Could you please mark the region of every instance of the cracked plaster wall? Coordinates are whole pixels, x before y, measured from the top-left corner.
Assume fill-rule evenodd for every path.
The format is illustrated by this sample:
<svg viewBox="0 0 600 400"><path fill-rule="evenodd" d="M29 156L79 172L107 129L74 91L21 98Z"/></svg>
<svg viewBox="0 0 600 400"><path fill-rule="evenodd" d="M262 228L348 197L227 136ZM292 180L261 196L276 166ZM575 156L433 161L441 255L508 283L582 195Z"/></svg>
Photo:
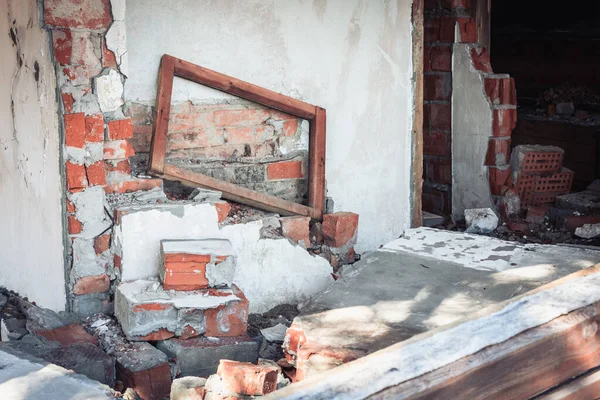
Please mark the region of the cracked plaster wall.
<svg viewBox="0 0 600 400"><path fill-rule="evenodd" d="M283 1L249 0L243 2L198 0L146 0L128 1L125 16L128 71L125 92L125 101L154 104L159 58L166 53L323 107L327 108L327 151L326 170L328 194L335 200L335 211L352 211L360 214L357 251L372 250L398 236L409 225L410 165L411 159L412 83L411 0L343 0ZM232 100L219 92L176 79L173 102L191 100L197 103L214 103Z"/></svg>
<svg viewBox="0 0 600 400"><path fill-rule="evenodd" d="M0 0L0 48L2 56L0 67L0 192L0 285L16 291L43 306L57 311L65 309L65 285L63 251L63 225L61 207L62 182L59 165L59 137L55 91L55 76L49 53L49 38L47 32L40 27L39 11L36 0Z"/></svg>

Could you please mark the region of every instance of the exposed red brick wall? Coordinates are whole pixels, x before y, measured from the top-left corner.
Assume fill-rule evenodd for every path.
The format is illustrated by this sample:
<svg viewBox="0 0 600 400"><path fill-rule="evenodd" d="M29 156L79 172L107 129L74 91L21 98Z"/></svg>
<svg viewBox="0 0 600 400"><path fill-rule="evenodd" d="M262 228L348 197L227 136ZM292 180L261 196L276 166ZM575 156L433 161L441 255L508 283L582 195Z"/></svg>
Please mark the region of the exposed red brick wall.
<svg viewBox="0 0 600 400"><path fill-rule="evenodd" d="M167 160L171 162L216 178L293 201L302 202L307 194L306 170L308 157L307 141L301 137L307 135L308 124L293 116L255 104L240 101L236 104L195 104L191 102L175 103L171 108L167 141ZM131 141L137 153L149 152L154 111L152 107L134 103L128 103L125 108L126 115L131 119L133 136Z"/></svg>

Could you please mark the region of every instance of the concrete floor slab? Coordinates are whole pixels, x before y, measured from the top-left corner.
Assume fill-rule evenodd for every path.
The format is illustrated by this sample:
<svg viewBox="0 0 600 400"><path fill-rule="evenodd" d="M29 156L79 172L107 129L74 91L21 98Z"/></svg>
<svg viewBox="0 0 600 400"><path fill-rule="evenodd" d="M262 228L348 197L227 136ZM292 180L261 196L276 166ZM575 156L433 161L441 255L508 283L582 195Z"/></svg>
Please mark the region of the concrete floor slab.
<svg viewBox="0 0 600 400"><path fill-rule="evenodd" d="M322 348L347 349L367 354L407 339L417 334L449 324L485 307L510 299L564 276L600 262L600 252L584 249L537 245L522 245L487 237L423 228L408 230L404 236L363 258L360 262L345 268L340 279L305 306L293 323L306 337L306 343Z"/></svg>
<svg viewBox="0 0 600 400"><path fill-rule="evenodd" d="M0 397L5 400L34 400L57 399L80 399L93 400L116 399L115 395L109 387L55 365L10 349L3 348L0 352Z"/></svg>

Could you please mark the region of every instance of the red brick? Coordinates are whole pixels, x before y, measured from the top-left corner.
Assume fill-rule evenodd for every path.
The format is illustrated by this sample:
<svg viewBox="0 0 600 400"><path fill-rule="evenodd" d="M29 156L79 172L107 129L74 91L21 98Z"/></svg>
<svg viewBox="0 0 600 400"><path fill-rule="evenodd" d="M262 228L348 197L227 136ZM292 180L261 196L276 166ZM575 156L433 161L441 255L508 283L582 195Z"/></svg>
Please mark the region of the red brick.
<svg viewBox="0 0 600 400"><path fill-rule="evenodd" d="M231 204L227 202L223 201L224 202L218 202L214 204L217 211L218 218L218 222L220 223L224 222L227 218L231 209Z"/></svg>
<svg viewBox="0 0 600 400"><path fill-rule="evenodd" d="M95 115L85 116L85 136L86 142L91 143L100 143L104 141L104 120L102 114L93 114Z"/></svg>
<svg viewBox="0 0 600 400"><path fill-rule="evenodd" d="M128 139L133 137L133 127L130 119L117 120L108 122L108 136L109 140L113 140Z"/></svg>
<svg viewBox="0 0 600 400"><path fill-rule="evenodd" d="M332 214L327 214L323 216L322 231L325 243L329 246L336 248L342 247L349 243L355 236L358 227L359 215L351 212L337 212Z"/></svg>
<svg viewBox="0 0 600 400"><path fill-rule="evenodd" d="M63 29L61 30L53 30L52 32L53 48L55 61L62 65L67 65L71 64L72 46L72 37L70 29Z"/></svg>
<svg viewBox="0 0 600 400"><path fill-rule="evenodd" d="M111 24L112 20L110 5L110 0L45 0L44 5L44 16L45 22L48 26L53 27L81 28L95 30L105 30Z"/></svg>
<svg viewBox="0 0 600 400"><path fill-rule="evenodd" d="M82 224L75 216L71 215L69 216L68 217L68 232L73 235L81 233L83 229L83 225Z"/></svg>
<svg viewBox="0 0 600 400"><path fill-rule="evenodd" d="M62 68L62 72L71 82L75 86L89 85L92 78L97 75L101 72L100 64L91 66L76 65L66 66Z"/></svg>
<svg viewBox="0 0 600 400"><path fill-rule="evenodd" d="M124 159L134 156L135 152L132 146L129 141L125 140L115 140L113 141L108 141L104 143L104 159L110 159L108 160L117 159Z"/></svg>
<svg viewBox="0 0 600 400"><path fill-rule="evenodd" d="M501 169L494 167L489 167L489 177L490 187L492 195L501 196L503 195L503 187L512 187L511 168Z"/></svg>
<svg viewBox="0 0 600 400"><path fill-rule="evenodd" d="M205 310L204 314L206 323L206 330L205 335L211 337L221 337L244 336L247 331L249 303L241 290L236 286L232 284L233 293L242 300L214 309Z"/></svg>
<svg viewBox="0 0 600 400"><path fill-rule="evenodd" d="M142 303L144 304L140 304L133 307L133 312L155 311L160 311L169 309L173 307L171 304L163 303Z"/></svg>
<svg viewBox="0 0 600 400"><path fill-rule="evenodd" d="M424 84L424 100L450 100L451 96L452 86L452 75L449 73L440 73L436 74L430 75L425 75Z"/></svg>
<svg viewBox="0 0 600 400"><path fill-rule="evenodd" d="M102 42L102 64L103 68L112 68L117 66L116 58L114 52L108 49L106 43L106 41L103 37Z"/></svg>
<svg viewBox="0 0 600 400"><path fill-rule="evenodd" d="M123 160L106 160L105 163L106 174L116 174L126 176L130 176L131 172L129 159L125 159Z"/></svg>
<svg viewBox="0 0 600 400"><path fill-rule="evenodd" d="M284 121L283 126L283 136L292 136L296 134L298 127L298 121L299 120L295 119L294 120L290 120Z"/></svg>
<svg viewBox="0 0 600 400"><path fill-rule="evenodd" d="M600 223L600 216L588 216L582 215L580 216L572 215L570 216L564 217L564 226L567 230L571 231L575 231L577 228L581 227L586 224L596 224Z"/></svg>
<svg viewBox="0 0 600 400"><path fill-rule="evenodd" d="M440 184L452 184L452 167L451 160L444 158L432 158L425 160L424 166L425 168L424 175L426 179L432 182Z"/></svg>
<svg viewBox="0 0 600 400"><path fill-rule="evenodd" d="M511 136L512 130L516 127L517 119L517 113L516 109L494 109L493 112L493 137L504 137Z"/></svg>
<svg viewBox="0 0 600 400"><path fill-rule="evenodd" d="M144 400L161 400L169 396L171 383L171 376L168 361L149 369L138 371L127 369L127 367L117 362L117 379L121 381L126 387L131 388Z"/></svg>
<svg viewBox="0 0 600 400"><path fill-rule="evenodd" d="M81 295L93 293L103 293L109 291L110 287L110 280L108 276L104 274L96 276L87 276L80 279L76 282L73 288L73 293L76 295Z"/></svg>
<svg viewBox="0 0 600 400"><path fill-rule="evenodd" d="M68 161L66 163L66 168L67 186L69 190L73 190L86 188L88 184L86 175L85 166L72 163Z"/></svg>
<svg viewBox="0 0 600 400"><path fill-rule="evenodd" d="M72 94L68 93L62 93L61 95L63 103L65 113L71 113L73 109L74 101Z"/></svg>
<svg viewBox="0 0 600 400"><path fill-rule="evenodd" d="M303 241L306 248L310 247L310 217L305 217L296 216L292 217L288 217L280 218L281 227L282 235L287 238L296 243Z"/></svg>
<svg viewBox="0 0 600 400"><path fill-rule="evenodd" d="M298 179L304 177L302 165L302 161L284 161L282 162L277 162L268 164L267 169L267 175L269 180L290 179Z"/></svg>
<svg viewBox="0 0 600 400"><path fill-rule="evenodd" d="M510 148L511 140L494 139L490 139L488 143L488 147L485 164L487 166L501 166L509 164L510 156Z"/></svg>
<svg viewBox="0 0 600 400"><path fill-rule="evenodd" d="M484 82L486 94L493 105L516 105L516 90L513 78L486 78Z"/></svg>
<svg viewBox="0 0 600 400"><path fill-rule="evenodd" d="M442 45L440 46L435 46L431 47L429 58L430 66L431 71L438 71L447 72L451 71L452 65L452 47L448 45Z"/></svg>
<svg viewBox="0 0 600 400"><path fill-rule="evenodd" d="M451 104L432 103L424 104L424 112L425 126L432 130L451 130L451 123L452 117Z"/></svg>
<svg viewBox="0 0 600 400"><path fill-rule="evenodd" d="M96 345L98 344L97 339L87 333L83 327L76 323L74 323L69 325L49 330L36 331L35 334L43 337L48 340L60 343L60 345L65 347L77 343L90 343Z"/></svg>
<svg viewBox="0 0 600 400"><path fill-rule="evenodd" d="M135 179L127 181L108 182L105 188L105 193L127 193L139 191L145 191L153 189L158 187L162 187L162 179Z"/></svg>
<svg viewBox="0 0 600 400"><path fill-rule="evenodd" d="M121 265L122 265L121 261L121 257L119 255L115 254L113 258L113 261L114 267L120 270L121 270Z"/></svg>
<svg viewBox="0 0 600 400"><path fill-rule="evenodd" d="M66 211L69 213L73 213L77 210L75 210L75 206L72 201L71 201L67 199L66 202Z"/></svg>
<svg viewBox="0 0 600 400"><path fill-rule="evenodd" d="M440 40L440 17L426 17L424 21L424 39L425 43L434 43Z"/></svg>
<svg viewBox="0 0 600 400"><path fill-rule="evenodd" d="M220 110L214 112L214 120L216 126L239 126L256 125L264 123L270 116L269 110L261 109L245 109L243 110Z"/></svg>
<svg viewBox="0 0 600 400"><path fill-rule="evenodd" d="M85 144L85 113L77 113L75 114L67 114L64 116L65 130L65 145L71 147L84 148Z"/></svg>
<svg viewBox="0 0 600 400"><path fill-rule="evenodd" d="M94 243L94 248L97 255L100 255L106 251L110 248L111 236L111 234L107 233L99 236L95 238Z"/></svg>
<svg viewBox="0 0 600 400"><path fill-rule="evenodd" d="M471 51L471 57L475 68L480 71L488 73L493 73L493 69L492 69L490 61L489 54L486 49L482 48L472 48Z"/></svg>
<svg viewBox="0 0 600 400"><path fill-rule="evenodd" d="M106 185L106 179L105 172L104 161L98 161L98 162L91 164L87 168L87 176L88 182L90 186L102 186Z"/></svg>
<svg viewBox="0 0 600 400"><path fill-rule="evenodd" d="M423 142L424 146L423 150L425 155L438 156L451 156L451 134L447 132L440 132L424 131L423 138Z"/></svg>
<svg viewBox="0 0 600 400"><path fill-rule="evenodd" d="M277 390L277 381L279 372L279 368L275 366L265 365L255 365L250 363L234 361L222 359L219 364L217 374L222 380L225 386L231 391L242 395L255 396L262 396Z"/></svg>

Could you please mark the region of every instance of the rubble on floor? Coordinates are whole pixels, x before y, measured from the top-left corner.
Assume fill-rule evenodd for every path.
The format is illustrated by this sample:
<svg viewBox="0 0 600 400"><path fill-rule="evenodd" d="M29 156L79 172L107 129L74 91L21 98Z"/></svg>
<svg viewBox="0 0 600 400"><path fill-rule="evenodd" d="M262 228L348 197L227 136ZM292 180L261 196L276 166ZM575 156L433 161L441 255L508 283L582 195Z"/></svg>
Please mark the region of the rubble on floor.
<svg viewBox="0 0 600 400"><path fill-rule="evenodd" d="M486 236L452 232L427 228L409 229L400 238L365 256L360 262L342 269L338 280L327 290L304 305L286 334L284 349L288 362L297 369L291 375L296 380L301 380L402 341L420 333L457 321L484 307L506 300L576 271L594 265L600 261L600 252L576 248L510 243Z"/></svg>

